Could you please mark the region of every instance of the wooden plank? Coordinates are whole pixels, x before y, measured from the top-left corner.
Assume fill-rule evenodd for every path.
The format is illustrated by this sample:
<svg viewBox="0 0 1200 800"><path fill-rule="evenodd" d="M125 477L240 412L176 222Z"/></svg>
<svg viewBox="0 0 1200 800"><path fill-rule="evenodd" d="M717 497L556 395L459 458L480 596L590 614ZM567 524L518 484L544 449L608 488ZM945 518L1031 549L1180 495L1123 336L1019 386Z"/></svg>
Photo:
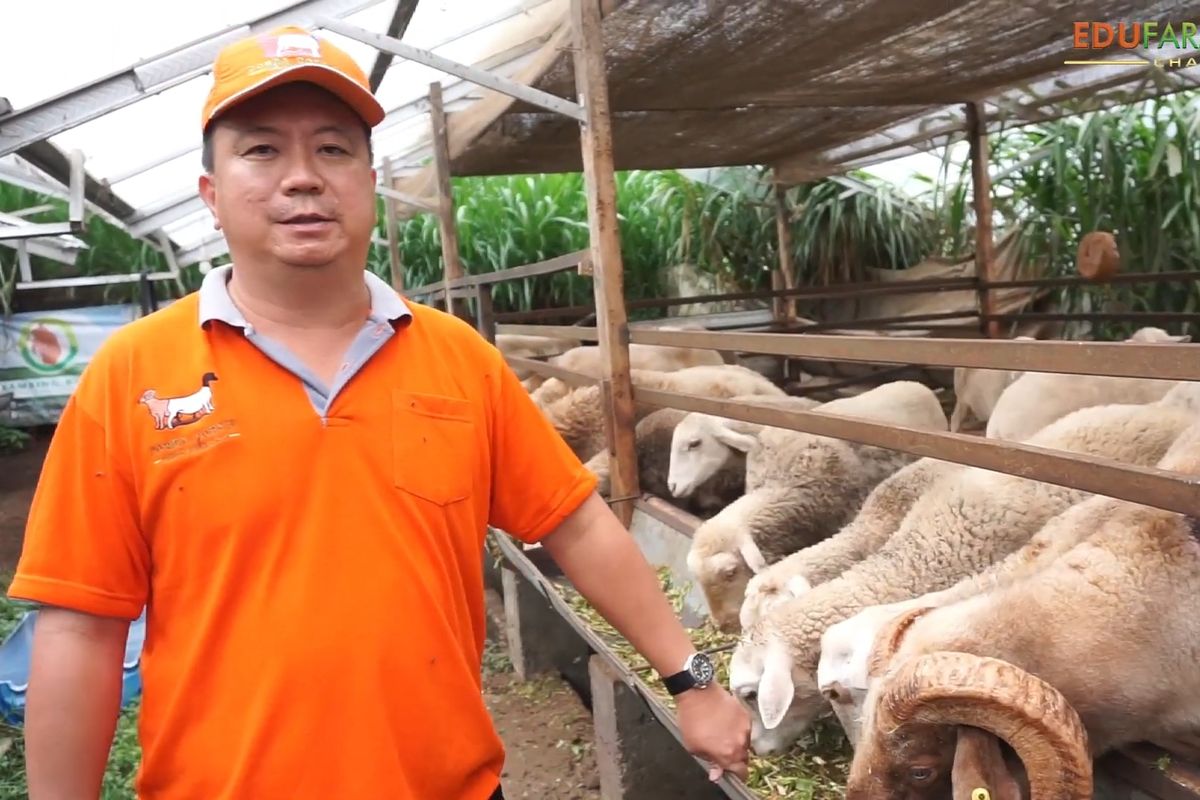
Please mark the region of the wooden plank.
<svg viewBox="0 0 1200 800"><path fill-rule="evenodd" d="M617 216L611 121L607 90L600 10L598 0L571 0L571 16L574 38L574 60L576 87L586 118L580 130L593 268L599 279L594 285L602 369L601 385L606 404L606 423L612 493L616 498L632 498L638 494L637 460L634 437L635 418L630 374L628 321L624 301L624 278ZM611 506L626 528L632 523L633 500L620 500Z"/></svg>
<svg viewBox="0 0 1200 800"><path fill-rule="evenodd" d="M404 291L404 275L399 253L398 210L396 201L384 193L385 225L392 287L399 292ZM385 158L383 167L385 187L391 188L393 180L393 172L390 158Z"/></svg>
<svg viewBox="0 0 1200 800"><path fill-rule="evenodd" d="M388 200L401 202L429 212L436 213L440 210L437 204L411 194L394 189L389 182L376 187L376 192ZM386 160L385 165L385 173L391 173L390 160ZM390 182L390 177L384 179Z"/></svg>
<svg viewBox="0 0 1200 800"><path fill-rule="evenodd" d="M936 432L816 412L764 407L660 390L634 388L635 400L640 404L705 413L846 440L997 471L1191 515L1200 515L1200 477L1149 467L1136 466L1105 458L960 433Z"/></svg>
<svg viewBox="0 0 1200 800"><path fill-rule="evenodd" d="M518 356L506 356L505 360L510 366L531 371L548 378L557 378L570 386L586 386L598 383L598 379L584 373L568 369L542 361Z"/></svg>
<svg viewBox="0 0 1200 800"><path fill-rule="evenodd" d="M630 331L630 342L790 356L821 360L992 369L1183 380L1200 380L1200 365L1194 344L1147 344L1123 342L992 340L942 338L897 338L885 336L842 336L813 334L745 333L660 330L636 327ZM539 326L499 326L526 329L520 332L536 333Z"/></svg>
<svg viewBox="0 0 1200 800"><path fill-rule="evenodd" d="M992 230L992 217L993 211L988 163L987 137L981 110L976 102L968 102L965 106L972 174L972 197L976 220L975 264L976 278L983 283L990 280L994 258L994 244ZM990 338L999 338L999 323L989 317L994 311L993 299L989 288L981 284L977 291L981 333Z"/></svg>
<svg viewBox="0 0 1200 800"><path fill-rule="evenodd" d="M702 521L700 518L686 511L659 497L644 494L635 504L637 509L690 538Z"/></svg>
<svg viewBox="0 0 1200 800"><path fill-rule="evenodd" d="M590 251L580 250L542 261L497 271L467 275L463 275L452 281L443 280L417 287L407 292L412 297L444 291L446 286L457 287L471 287L498 283L513 280L563 272L575 268L581 268L584 263L590 261Z"/></svg>
<svg viewBox="0 0 1200 800"><path fill-rule="evenodd" d="M597 341L599 337L599 329L595 327L575 326L527 325L504 324L496 326L498 334L510 334L544 336L552 338L587 341Z"/></svg>
<svg viewBox="0 0 1200 800"><path fill-rule="evenodd" d="M1138 794L1129 793L1135 797L1144 798L1148 796L1157 800L1196 800L1200 795L1200 768L1195 764L1175 758L1168 752L1147 744L1138 743L1109 753L1097 760L1096 767L1097 777L1110 776L1137 790Z"/></svg>
<svg viewBox="0 0 1200 800"><path fill-rule="evenodd" d="M432 82L429 89L432 140L438 193L438 217L444 267L444 279L448 284L464 275L459 253L457 230L454 215L454 205L450 175L450 164L445 113L443 103L442 88L440 82ZM445 300L446 311L454 313L456 304L452 293L447 293Z"/></svg>
<svg viewBox="0 0 1200 800"><path fill-rule="evenodd" d="M479 68L459 63L385 35L373 32L328 16L318 18L319 26L372 46L379 50L422 64L442 72L448 73L547 110L579 120L584 120L584 112L577 104L565 99Z"/></svg>

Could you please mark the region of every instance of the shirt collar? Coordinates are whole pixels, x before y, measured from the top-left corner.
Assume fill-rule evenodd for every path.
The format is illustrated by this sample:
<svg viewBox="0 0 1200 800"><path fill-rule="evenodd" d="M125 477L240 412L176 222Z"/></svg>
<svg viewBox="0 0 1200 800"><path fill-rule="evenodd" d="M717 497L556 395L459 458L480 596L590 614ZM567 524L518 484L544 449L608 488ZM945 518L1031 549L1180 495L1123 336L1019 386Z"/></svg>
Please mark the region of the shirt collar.
<svg viewBox="0 0 1200 800"><path fill-rule="evenodd" d="M233 302L226 286L232 269L231 263L213 269L204 277L198 292L199 322L201 326L215 319L237 327L245 328L250 325ZM364 280L370 293L371 307L369 318L372 322L380 323L399 321L404 327L413 320L412 312L398 293L388 284L369 270L363 270Z"/></svg>

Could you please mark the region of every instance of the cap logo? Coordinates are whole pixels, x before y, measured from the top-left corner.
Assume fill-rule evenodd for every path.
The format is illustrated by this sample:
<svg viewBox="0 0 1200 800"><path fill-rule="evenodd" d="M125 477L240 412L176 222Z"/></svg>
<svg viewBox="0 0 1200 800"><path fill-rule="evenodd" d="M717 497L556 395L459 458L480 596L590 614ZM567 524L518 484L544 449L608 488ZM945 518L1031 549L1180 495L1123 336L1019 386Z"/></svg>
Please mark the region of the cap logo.
<svg viewBox="0 0 1200 800"><path fill-rule="evenodd" d="M304 57L319 58L321 54L318 42L313 36L302 34L282 34L277 37L268 38L264 45L264 50L267 58Z"/></svg>

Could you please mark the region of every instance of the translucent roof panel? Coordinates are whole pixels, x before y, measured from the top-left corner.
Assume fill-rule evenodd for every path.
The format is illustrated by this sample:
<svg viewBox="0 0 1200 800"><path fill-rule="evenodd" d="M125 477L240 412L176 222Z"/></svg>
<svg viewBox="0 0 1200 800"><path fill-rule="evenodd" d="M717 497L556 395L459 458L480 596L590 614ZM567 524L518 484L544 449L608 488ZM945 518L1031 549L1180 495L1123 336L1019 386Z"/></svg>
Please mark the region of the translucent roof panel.
<svg viewBox="0 0 1200 800"><path fill-rule="evenodd" d="M156 58L168 51L235 28L296 5L273 0L217 0L181 5L169 18L148 0L124 0L120 3L86 5L61 0L16 6L6 13L7 30L26 33L9 37L0 53L0 74L21 77L0 88L16 111ZM128 223L136 235L149 235L161 228L184 253L204 244L210 258L224 248L195 189L200 166L199 114L212 77L205 72L45 139L64 153L78 148L85 156L88 175L109 185L115 195L138 211ZM561 19L565 0L420 0L402 41L462 63L477 64L505 73L538 46L548 27ZM456 77L401 58L393 58L376 93L389 115L376 132L376 165L396 153L407 155L429 132L427 98L430 82L442 82L448 110L460 109L479 89ZM396 0L345 0L341 5L359 9L340 17L344 22L372 32L385 33L396 10ZM369 74L380 52L375 47L323 29L317 33L343 47ZM23 67L30 63L49 65L32 72ZM14 155L0 159L0 164L14 165Z"/></svg>

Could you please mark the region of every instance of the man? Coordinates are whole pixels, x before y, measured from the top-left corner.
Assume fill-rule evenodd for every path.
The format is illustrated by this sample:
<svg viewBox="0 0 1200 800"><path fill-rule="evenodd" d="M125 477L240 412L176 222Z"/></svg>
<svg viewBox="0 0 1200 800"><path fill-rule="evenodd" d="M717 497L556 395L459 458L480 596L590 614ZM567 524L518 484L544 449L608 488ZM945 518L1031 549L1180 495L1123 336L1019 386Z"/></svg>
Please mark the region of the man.
<svg viewBox="0 0 1200 800"><path fill-rule="evenodd" d="M479 673L483 635L482 538L489 522L526 542L540 541L587 598L644 654L677 694L678 717L690 751L714 765L745 777L750 723L741 706L710 678L634 543L594 491L594 480L550 427L495 350L463 322L431 308L409 304L364 268L376 215L369 131L384 116L361 70L344 52L291 27L229 45L218 57L203 117L204 167L198 188L231 248L233 266L210 271L199 291L116 332L95 355L61 417L31 509L25 546L9 595L44 604L36 629L27 706L26 741L30 800L96 798L118 710L123 647L129 623L146 607L139 796L145 798L480 800L498 797L503 751L480 694Z"/></svg>

